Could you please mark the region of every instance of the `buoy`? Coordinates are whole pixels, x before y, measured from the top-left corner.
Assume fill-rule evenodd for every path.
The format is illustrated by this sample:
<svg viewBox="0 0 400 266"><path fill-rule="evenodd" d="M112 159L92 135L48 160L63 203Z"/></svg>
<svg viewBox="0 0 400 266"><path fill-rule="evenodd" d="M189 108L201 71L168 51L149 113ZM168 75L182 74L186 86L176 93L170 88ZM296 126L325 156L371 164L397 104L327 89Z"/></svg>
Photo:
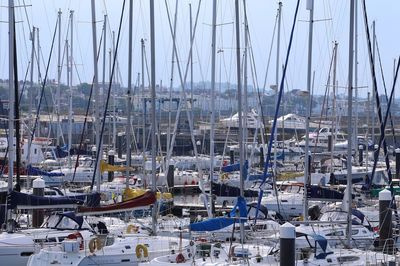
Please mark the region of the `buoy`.
<svg viewBox="0 0 400 266"><path fill-rule="evenodd" d="M143 257L148 257L148 249L145 245L141 244L138 244L136 247L135 251L136 253L137 258L141 258L143 253Z"/></svg>
<svg viewBox="0 0 400 266"><path fill-rule="evenodd" d="M103 244L101 240L100 239L96 237L97 238L93 238L90 240L88 245L89 249L90 252L93 253L97 250L101 250L103 248Z"/></svg>
<svg viewBox="0 0 400 266"><path fill-rule="evenodd" d="M127 227L126 231L128 234L137 233L139 228L138 227L138 226L131 224Z"/></svg>
<svg viewBox="0 0 400 266"><path fill-rule="evenodd" d="M80 232L76 232L71 234L70 233L67 237L67 239L75 240L73 239L79 240L80 238L80 250L83 250L84 248L83 241L84 243L83 238Z"/></svg>
<svg viewBox="0 0 400 266"><path fill-rule="evenodd" d="M176 258L176 263L181 263L185 262L185 258L183 254L181 253L179 253Z"/></svg>

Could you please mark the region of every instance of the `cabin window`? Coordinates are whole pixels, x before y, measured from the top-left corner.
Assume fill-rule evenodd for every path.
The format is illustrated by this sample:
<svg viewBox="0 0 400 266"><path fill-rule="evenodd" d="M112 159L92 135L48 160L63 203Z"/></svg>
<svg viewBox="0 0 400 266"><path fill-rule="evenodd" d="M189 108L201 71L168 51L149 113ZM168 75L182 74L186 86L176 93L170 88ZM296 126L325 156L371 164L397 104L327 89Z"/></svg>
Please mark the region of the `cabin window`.
<svg viewBox="0 0 400 266"><path fill-rule="evenodd" d="M57 227L61 229L75 229L79 228L79 226L76 222L71 219L67 217L63 217L61 221L60 222Z"/></svg>
<svg viewBox="0 0 400 266"><path fill-rule="evenodd" d="M352 230L352 235L357 235L359 232L359 230Z"/></svg>
<svg viewBox="0 0 400 266"><path fill-rule="evenodd" d="M20 256L23 257L28 257L32 255L33 253L34 255L34 252L30 252L29 251L25 252L21 252Z"/></svg>
<svg viewBox="0 0 400 266"><path fill-rule="evenodd" d="M343 231L334 231L334 232L326 234L326 236L344 236L344 235Z"/></svg>
<svg viewBox="0 0 400 266"><path fill-rule="evenodd" d="M338 257L338 259L337 259L339 263L343 263L348 262L358 261L359 259L359 257L355 256L344 256L342 257Z"/></svg>

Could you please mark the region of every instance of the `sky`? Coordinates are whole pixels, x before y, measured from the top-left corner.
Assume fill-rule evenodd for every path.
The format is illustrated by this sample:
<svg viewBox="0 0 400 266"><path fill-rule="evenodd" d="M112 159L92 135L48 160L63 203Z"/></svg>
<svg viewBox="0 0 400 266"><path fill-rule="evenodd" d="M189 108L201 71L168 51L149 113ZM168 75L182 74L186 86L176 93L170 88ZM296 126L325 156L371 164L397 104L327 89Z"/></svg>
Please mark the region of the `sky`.
<svg viewBox="0 0 400 266"><path fill-rule="evenodd" d="M74 39L73 56L76 69L73 74L73 84L92 81L93 75L93 62L91 18L91 0L15 0L16 10L16 21L19 79L23 79L27 70L31 51L29 32L32 26L38 27L41 48L40 61L40 68L43 78L50 51L58 11L62 10L61 36L63 49L68 33L68 22L70 11L74 10ZM338 41L338 54L337 77L340 93L346 93L348 69L349 0L316 0L314 8L314 28L313 37L312 70L315 71L314 90L315 94L324 94L328 77L334 41ZM272 44L273 33L277 15L278 1L264 0L247 0L246 5L250 36L250 48L254 61L249 62L248 72L249 84L261 88L275 84L276 60L277 55L276 38ZM196 30L193 54L194 82L211 81L211 40L212 0L179 0L178 4L176 40L180 67L183 77L186 69L190 44L190 26L189 5L191 5L194 25L198 6L200 7ZM366 0L369 24L376 20L376 34L388 90L392 87L394 59L400 55L398 16L400 9L400 2L395 0L378 1L374 0ZM217 39L216 76L217 82L225 82L236 83L235 30L235 0L217 0ZM171 78L172 52L172 39L168 19L168 10L173 21L176 0L155 0L156 79L158 84L162 81L163 86L169 87ZM301 0L294 33L294 37L285 80L286 90L306 89L307 66L308 28L309 12L306 8L306 0ZM133 0L133 59L132 84L136 84L141 68L141 53L140 40L144 38L147 61L150 62L150 43L149 0ZM96 16L97 44L99 44L105 13L108 18L106 34L106 79L108 79L109 65L108 51L112 48L111 40L112 32L117 36L123 0L96 0ZM358 36L358 76L359 94L364 97L370 89L371 82L361 1L358 1ZM281 44L278 69L281 76L286 54L297 0L282 1ZM8 79L8 0L0 0L0 78ZM118 50L118 61L123 85L127 86L128 42L128 10L130 1L126 1ZM57 36L49 67L49 78L57 79ZM244 23L243 1L240 1L241 41L242 53L244 50ZM177 88L181 83L176 60L172 85ZM99 65L99 79L101 82L103 56L100 52ZM65 59L61 82L66 83ZM38 80L38 66L35 62L34 80ZM379 90L383 91L382 80L379 76L378 84ZM187 83L191 79L188 74Z"/></svg>

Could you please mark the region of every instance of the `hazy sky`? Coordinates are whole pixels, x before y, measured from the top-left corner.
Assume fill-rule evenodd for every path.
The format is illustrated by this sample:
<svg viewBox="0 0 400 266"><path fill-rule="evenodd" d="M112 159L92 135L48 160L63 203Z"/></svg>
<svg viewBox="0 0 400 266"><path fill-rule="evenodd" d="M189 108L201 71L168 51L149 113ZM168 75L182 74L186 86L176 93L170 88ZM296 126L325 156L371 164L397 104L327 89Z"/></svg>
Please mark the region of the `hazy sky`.
<svg viewBox="0 0 400 266"><path fill-rule="evenodd" d="M74 9L74 60L78 71L74 73L74 85L80 81L91 82L93 75L91 21L91 0L15 0L15 5L20 6L27 5L26 9L20 7L16 8L18 57L19 63L19 79L23 79L30 59L31 44L29 40L29 25L40 28L40 42L43 56L40 67L43 77L49 54L58 11L62 10L62 41L66 40L69 11ZM314 25L313 54L313 70L315 70L315 91L320 94L324 93L334 41L339 42L338 59L338 86L346 86L347 80L349 12L349 0L315 0L314 19L318 21ZM279 1L261 0L246 0L252 50L254 54L255 68L253 73L249 63L249 83L261 87L264 83L273 30ZM387 86L391 88L393 73L393 60L400 54L398 18L400 3L395 0L378 1L368 0L367 5L369 21L376 20L376 30ZM217 54L217 81L236 83L235 65L234 0L218 0L217 23L224 25L217 27L217 49L223 51ZM287 76L287 90L306 88L308 18L309 14L305 7L306 0L301 0ZM211 77L211 30L212 0L201 0L194 50L194 82L209 81ZM156 77L159 84L161 79L166 87L171 77L171 62L172 40L168 24L167 9L164 0L155 0L156 32ZM140 69L140 38L146 39L146 55L150 59L149 26L149 0L133 0L134 7L133 52L133 84ZM199 2L194 0L178 0L177 45L182 72L184 72L187 62L189 46L189 4L191 3L194 23ZM97 39L100 39L104 14L108 14L109 22L107 29L107 52L111 47L111 30L117 33L123 0L96 0ZM371 84L361 1L358 1L358 18L359 70L358 74L359 86L367 86ZM285 58L295 7L297 0L283 1L280 62L280 71ZM128 25L128 17L129 1L126 2L118 54L123 84L127 85ZM0 23L0 78L8 79L8 23ZM275 83L276 44L274 44L266 83L267 87ZM57 78L57 44L56 42L49 70L49 78ZM8 0L1 0L0 21L5 22L8 18ZM172 20L175 7L175 0L167 0ZM175 67L174 86L180 85L179 75ZM102 53L99 59L100 81L102 70ZM240 1L241 20L243 23L243 1ZM243 27L241 27L241 43L244 43ZM367 89L361 88L360 94L365 95ZM62 82L66 81L66 73L64 69ZM106 70L108 74L108 54ZM37 81L37 69L34 77ZM257 82L252 78L257 75Z"/></svg>

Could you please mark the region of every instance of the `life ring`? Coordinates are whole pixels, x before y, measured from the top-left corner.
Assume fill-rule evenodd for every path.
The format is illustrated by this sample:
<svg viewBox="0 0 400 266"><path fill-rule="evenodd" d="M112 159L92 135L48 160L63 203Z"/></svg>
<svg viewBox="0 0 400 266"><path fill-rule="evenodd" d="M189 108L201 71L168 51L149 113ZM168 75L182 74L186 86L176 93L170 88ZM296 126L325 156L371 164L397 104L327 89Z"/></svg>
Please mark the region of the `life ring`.
<svg viewBox="0 0 400 266"><path fill-rule="evenodd" d="M83 237L80 232L74 232L76 233L69 234L67 237L67 239L76 240L80 240L80 246L79 244L80 250L83 250L84 248L84 244Z"/></svg>
<svg viewBox="0 0 400 266"><path fill-rule="evenodd" d="M89 249L90 252L93 253L97 250L99 250L103 248L103 244L100 239L96 237L97 238L93 238L90 240L88 245Z"/></svg>
<svg viewBox="0 0 400 266"><path fill-rule="evenodd" d="M181 253L179 253L176 258L176 263L181 263L185 262L185 258L183 254Z"/></svg>
<svg viewBox="0 0 400 266"><path fill-rule="evenodd" d="M224 173L220 175L220 179L222 180L226 180L230 178L229 177L227 173Z"/></svg>
<svg viewBox="0 0 400 266"><path fill-rule="evenodd" d="M139 227L133 224L129 224L126 230L126 231L128 234L137 233L139 228Z"/></svg>
<svg viewBox="0 0 400 266"><path fill-rule="evenodd" d="M136 253L137 258L140 259L142 256L143 253L143 257L148 257L148 250L147 246L146 246L143 244L138 244L136 247L135 251Z"/></svg>

